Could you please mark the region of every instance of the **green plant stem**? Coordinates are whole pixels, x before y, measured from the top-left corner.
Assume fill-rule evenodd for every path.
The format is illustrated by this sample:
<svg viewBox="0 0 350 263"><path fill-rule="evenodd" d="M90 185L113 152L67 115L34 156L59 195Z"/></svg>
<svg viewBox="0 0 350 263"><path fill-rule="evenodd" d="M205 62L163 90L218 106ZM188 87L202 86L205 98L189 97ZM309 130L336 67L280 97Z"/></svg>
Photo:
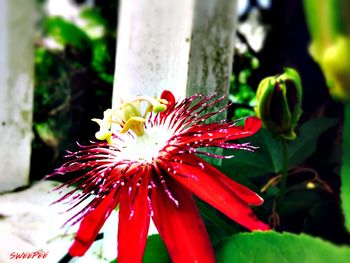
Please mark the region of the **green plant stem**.
<svg viewBox="0 0 350 263"><path fill-rule="evenodd" d="M282 164L281 173L280 189L276 200L277 202L277 207L279 207L283 199L286 192L287 186L288 166L288 156L287 143L285 139L281 137L280 139L281 143Z"/></svg>

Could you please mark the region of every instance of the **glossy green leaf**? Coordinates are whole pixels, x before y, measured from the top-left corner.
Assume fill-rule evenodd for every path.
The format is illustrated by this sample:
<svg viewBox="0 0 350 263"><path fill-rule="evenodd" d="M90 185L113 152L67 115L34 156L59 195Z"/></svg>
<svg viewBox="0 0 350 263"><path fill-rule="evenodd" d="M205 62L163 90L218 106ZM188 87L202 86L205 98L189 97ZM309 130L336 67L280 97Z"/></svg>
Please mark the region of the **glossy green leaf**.
<svg viewBox="0 0 350 263"><path fill-rule="evenodd" d="M298 263L302 262L313 263L327 263L331 262L344 263L348 263L350 258L350 247L343 247L334 245L319 238L315 238L303 234L299 235L288 233L282 233L272 232L264 232L242 233L233 236L219 245L217 253L217 262L224 263L269 263L273 262Z"/></svg>
<svg viewBox="0 0 350 263"><path fill-rule="evenodd" d="M350 231L350 135L350 106L349 104L345 106L345 123L343 133L343 155L341 173L341 195L342 207L345 219L345 224L348 231Z"/></svg>
<svg viewBox="0 0 350 263"><path fill-rule="evenodd" d="M250 143L251 141L251 145L259 147L253 152L243 150L239 151L226 151L224 155L229 155L233 154L235 156L232 158L223 160L222 166L226 172L230 170L230 175L234 177L237 174L248 177L252 177L260 175L271 172L276 173L280 171L281 167L280 144L278 140L274 139L270 133L265 129L261 129L258 133L248 139Z"/></svg>

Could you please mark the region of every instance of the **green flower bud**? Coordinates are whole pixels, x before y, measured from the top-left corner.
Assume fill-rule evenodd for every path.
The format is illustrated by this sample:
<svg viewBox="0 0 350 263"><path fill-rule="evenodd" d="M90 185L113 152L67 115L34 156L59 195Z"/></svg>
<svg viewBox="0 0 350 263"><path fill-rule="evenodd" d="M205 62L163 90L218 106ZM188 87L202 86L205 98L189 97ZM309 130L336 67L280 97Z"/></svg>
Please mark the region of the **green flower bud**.
<svg viewBox="0 0 350 263"><path fill-rule="evenodd" d="M285 72L279 76L267 77L261 81L257 90L257 105L255 109L257 115L262 121L265 127L273 133L281 136L286 139L292 140L296 138L294 130L298 122L302 112L301 106L302 98L302 89L301 80L298 73L293 69L289 68L285 68Z"/></svg>

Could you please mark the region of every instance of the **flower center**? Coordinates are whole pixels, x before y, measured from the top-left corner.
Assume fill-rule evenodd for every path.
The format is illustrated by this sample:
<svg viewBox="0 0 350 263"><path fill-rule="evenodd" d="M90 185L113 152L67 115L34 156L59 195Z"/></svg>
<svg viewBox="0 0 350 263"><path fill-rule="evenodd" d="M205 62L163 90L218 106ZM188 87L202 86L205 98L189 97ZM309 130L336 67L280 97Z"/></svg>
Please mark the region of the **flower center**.
<svg viewBox="0 0 350 263"><path fill-rule="evenodd" d="M115 109L107 109L104 113L103 119L91 119L95 122L100 126L100 130L95 135L98 140L105 140L111 144L113 132L111 130L113 124L116 124L122 128L118 132L122 134L127 133L130 129L138 137L144 136L145 130L144 124L147 116L150 112L158 113L163 112L167 109L166 104L168 104L167 100L154 98L145 96L140 96L135 99L131 101L123 102L119 103ZM145 110L141 110L141 104L144 103L146 104Z"/></svg>
<svg viewBox="0 0 350 263"><path fill-rule="evenodd" d="M128 136L128 141L125 141L125 145L121 149L120 155L123 159L138 162L143 162L150 163L157 159L160 154L160 152L164 147L167 143L171 135L170 131L164 127L160 126L156 126L147 128L142 136L135 136L135 138Z"/></svg>

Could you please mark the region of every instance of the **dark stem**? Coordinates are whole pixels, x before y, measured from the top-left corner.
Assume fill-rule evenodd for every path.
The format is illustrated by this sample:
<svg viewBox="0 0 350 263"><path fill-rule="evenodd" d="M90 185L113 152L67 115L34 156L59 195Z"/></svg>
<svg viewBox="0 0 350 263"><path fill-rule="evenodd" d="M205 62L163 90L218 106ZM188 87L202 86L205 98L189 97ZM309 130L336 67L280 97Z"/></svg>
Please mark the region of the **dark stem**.
<svg viewBox="0 0 350 263"><path fill-rule="evenodd" d="M74 262L71 260L74 260L74 256L73 258L69 253L65 254L58 262L59 263L70 263L71 261ZM99 233L96 237L94 242L99 240L103 239L104 236L103 233Z"/></svg>

